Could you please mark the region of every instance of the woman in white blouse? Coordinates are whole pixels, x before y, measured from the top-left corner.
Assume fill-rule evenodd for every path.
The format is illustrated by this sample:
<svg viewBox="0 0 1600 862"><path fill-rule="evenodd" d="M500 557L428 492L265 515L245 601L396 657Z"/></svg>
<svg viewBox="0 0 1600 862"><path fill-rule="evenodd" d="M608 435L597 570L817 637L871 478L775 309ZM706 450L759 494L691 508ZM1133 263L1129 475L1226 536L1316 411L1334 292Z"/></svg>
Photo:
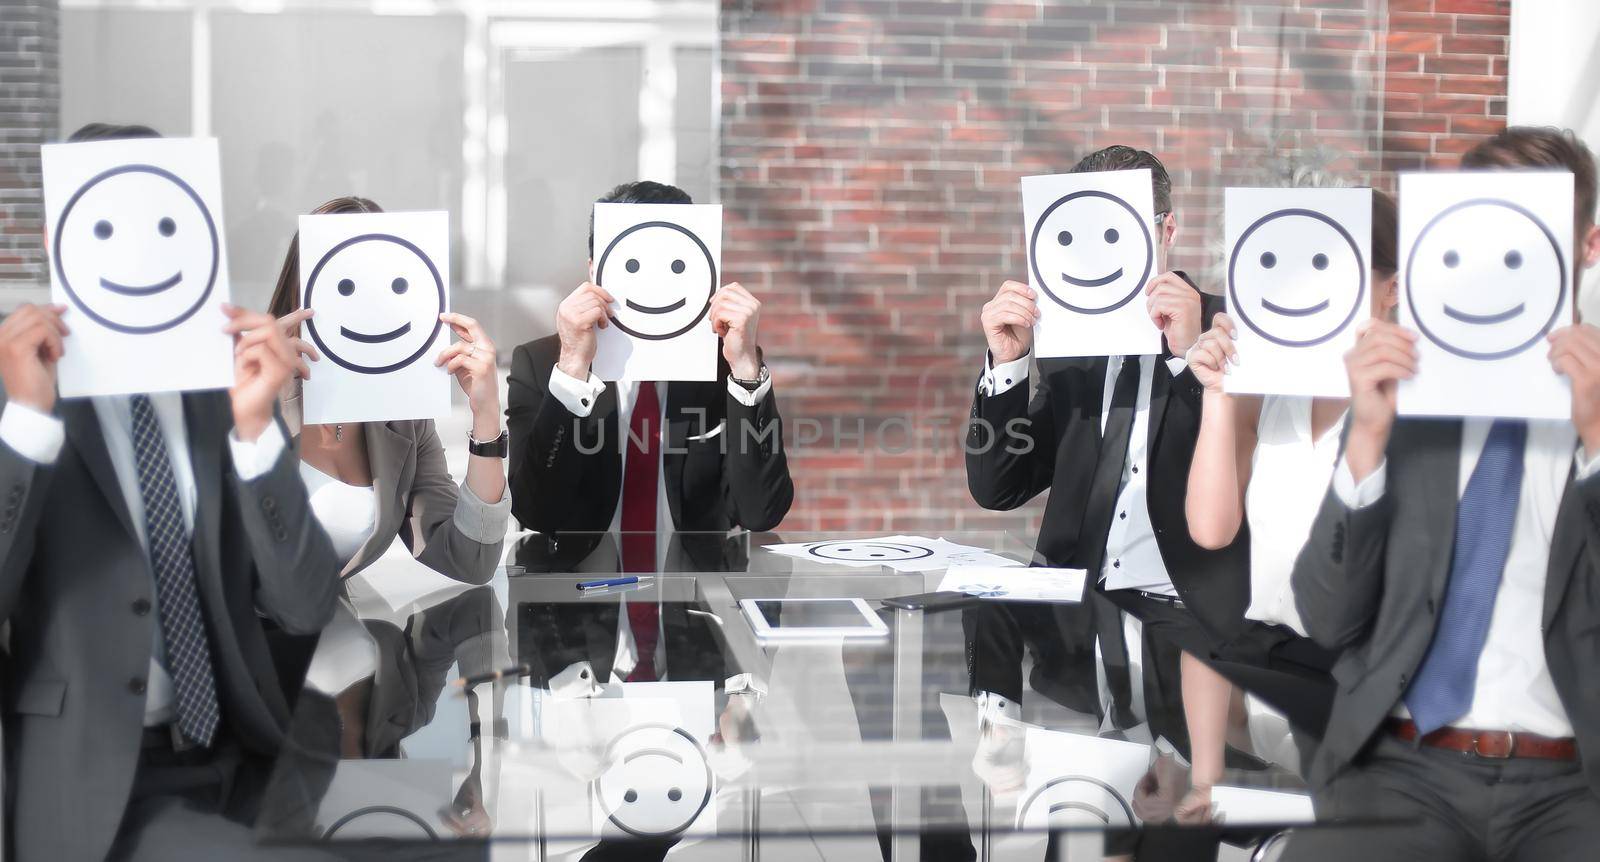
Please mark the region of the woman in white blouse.
<svg viewBox="0 0 1600 862"><path fill-rule="evenodd" d="M1237 329L1227 314L1221 312L1187 355L1191 370L1204 387L1201 427L1189 478L1185 509L1192 539L1204 548L1220 548L1234 541L1242 522L1248 521L1251 546L1251 603L1245 617L1267 626L1283 626L1305 636L1289 582L1295 559L1306 539L1333 472L1348 399L1283 396L1235 396L1223 391L1228 366L1240 362L1232 340ZM1243 742L1243 698L1228 681L1196 657L1184 654L1181 669L1184 706L1191 739L1192 788L1175 813L1181 823L1209 820L1211 787L1222 776L1225 742L1232 732ZM1397 208L1393 199L1379 190L1372 191L1372 267L1371 316L1388 318L1397 303Z"/></svg>
<svg viewBox="0 0 1600 862"><path fill-rule="evenodd" d="M447 577L470 584L487 583L499 564L511 506L504 470L507 442L502 426L495 347L474 319L450 312L440 316L460 340L437 355L434 363L453 375L468 397L473 420L465 482L458 486L448 472L444 451L432 419L301 426L300 379L294 380L282 403L284 417L296 441L312 507L344 563L340 576L347 579L375 561L399 538L419 562ZM360 756L370 677L376 665L376 648L351 608L344 606L324 633L306 683L337 697L344 726L344 756ZM321 358L313 345L298 337L301 324L312 316L311 310L300 308L298 236L291 243L269 308L302 356L297 378L312 376ZM381 212L376 203L347 196L324 203L313 214Z"/></svg>

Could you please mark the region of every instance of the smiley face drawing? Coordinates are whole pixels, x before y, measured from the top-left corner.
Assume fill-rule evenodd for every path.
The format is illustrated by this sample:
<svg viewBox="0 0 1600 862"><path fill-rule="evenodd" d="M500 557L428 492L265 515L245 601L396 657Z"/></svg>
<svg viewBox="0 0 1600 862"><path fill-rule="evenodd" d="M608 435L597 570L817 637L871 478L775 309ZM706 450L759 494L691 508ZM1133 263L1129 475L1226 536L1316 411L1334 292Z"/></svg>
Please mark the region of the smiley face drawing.
<svg viewBox="0 0 1600 862"><path fill-rule="evenodd" d="M1051 779L1032 792L1018 808L1017 819L1018 828L1032 830L1077 826L1131 828L1137 823L1131 806L1112 785L1099 778L1083 775L1067 775Z"/></svg>
<svg viewBox="0 0 1600 862"><path fill-rule="evenodd" d="M1445 208L1425 224L1411 247L1404 266L1408 307L1419 329L1433 343L1455 355L1470 359L1489 360L1515 355L1537 343L1556 325L1568 290L1568 270L1555 234L1532 213L1517 204L1495 199L1470 199Z"/></svg>
<svg viewBox="0 0 1600 862"><path fill-rule="evenodd" d="M857 562L884 563L908 561L933 556L933 550L916 545L875 541L855 542L846 540L820 543L807 548L807 553L820 559L844 562Z"/></svg>
<svg viewBox="0 0 1600 862"><path fill-rule="evenodd" d="M656 341L672 339L689 331L705 318L718 285L717 264L705 243L693 232L677 224L660 220L640 223L619 233L603 252L595 268L596 284L606 289L620 304L610 319L620 330L636 338Z"/></svg>
<svg viewBox="0 0 1600 862"><path fill-rule="evenodd" d="M444 281L432 260L410 241L390 234L370 233L344 239L319 258L307 280L303 305L316 313L306 324L311 339L328 359L353 372L376 375L395 371L417 361L433 345L442 325L440 315L446 311Z"/></svg>
<svg viewBox="0 0 1600 862"><path fill-rule="evenodd" d="M111 168L90 179L71 196L55 223L51 254L56 275L74 305L97 324L125 334L150 334L173 328L193 316L210 297L220 268L221 250L217 227L209 208L191 186L172 172L151 165L135 164Z"/></svg>
<svg viewBox="0 0 1600 862"><path fill-rule="evenodd" d="M1244 230L1230 254L1228 266L1229 309L1257 335L1280 346L1307 347L1323 343L1341 333L1357 316L1368 292L1368 266L1356 241L1343 226L1321 212L1294 207L1267 213Z"/></svg>
<svg viewBox="0 0 1600 862"><path fill-rule="evenodd" d="M610 821L625 832L638 837L663 837L678 834L693 824L709 803L712 791L712 772L705 750L693 737L680 728L661 724L635 726L617 735L608 746L605 761L609 766L596 780L598 796Z"/></svg>
<svg viewBox="0 0 1600 862"><path fill-rule="evenodd" d="M1148 219L1119 197L1099 190L1083 190L1066 195L1048 206L1036 223L1029 240L1029 259L1034 281L1056 304L1083 314L1104 314L1122 307L1139 294L1148 281L1154 266L1154 248Z"/></svg>

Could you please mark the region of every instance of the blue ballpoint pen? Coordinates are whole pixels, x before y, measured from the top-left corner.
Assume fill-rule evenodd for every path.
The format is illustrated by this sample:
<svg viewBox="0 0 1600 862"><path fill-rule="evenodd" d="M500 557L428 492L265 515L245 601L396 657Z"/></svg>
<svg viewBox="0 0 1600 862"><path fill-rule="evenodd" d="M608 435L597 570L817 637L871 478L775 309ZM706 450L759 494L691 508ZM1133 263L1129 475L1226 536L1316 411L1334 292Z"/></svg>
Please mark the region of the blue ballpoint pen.
<svg viewBox="0 0 1600 862"><path fill-rule="evenodd" d="M583 582L579 582L575 587L580 590L627 585L641 582L641 578L637 576L624 577L591 581Z"/></svg>

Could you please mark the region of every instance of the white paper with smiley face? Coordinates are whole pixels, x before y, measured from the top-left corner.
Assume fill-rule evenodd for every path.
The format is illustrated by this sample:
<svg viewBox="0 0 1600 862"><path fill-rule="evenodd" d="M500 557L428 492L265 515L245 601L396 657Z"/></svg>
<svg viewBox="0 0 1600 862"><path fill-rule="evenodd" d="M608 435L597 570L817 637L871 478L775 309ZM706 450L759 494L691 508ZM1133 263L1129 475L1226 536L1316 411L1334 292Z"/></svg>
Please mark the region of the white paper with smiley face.
<svg viewBox="0 0 1600 862"><path fill-rule="evenodd" d="M1155 250L1158 234L1154 222L1150 171L1134 170L1024 177L1021 182L1030 287L1036 291L1041 318L1035 329L1035 354L1044 357L1160 354L1162 337L1147 313L1143 289L1157 275Z"/></svg>
<svg viewBox="0 0 1600 862"><path fill-rule="evenodd" d="M1371 190L1367 189L1258 189L1228 188L1225 193L1227 309L1235 324L1240 361L1223 380L1229 393L1276 394L1330 397L1348 397L1348 379L1342 357L1354 344L1359 323L1370 315Z"/></svg>
<svg viewBox="0 0 1600 862"><path fill-rule="evenodd" d="M1570 419L1570 381L1555 372L1548 359L1548 333L1573 321L1572 233L1573 183L1571 173L1534 171L1404 174L1400 179L1400 323L1419 334L1417 376L1400 384L1397 409L1404 415L1481 416Z"/></svg>
<svg viewBox="0 0 1600 862"><path fill-rule="evenodd" d="M437 418L449 415L451 379L433 360L451 341L449 329L438 317L449 309L449 224L446 212L399 212L300 216L299 251L302 305L315 311L302 333L322 355L302 389L304 422L314 424Z"/></svg>
<svg viewBox="0 0 1600 862"><path fill-rule="evenodd" d="M593 371L601 380L715 380L717 369L717 340L709 315L711 298L720 285L721 205L596 204L594 210L595 240L593 279L617 301L612 307L610 325L599 332Z"/></svg>
<svg viewBox="0 0 1600 862"><path fill-rule="evenodd" d="M66 320L71 329L58 370L61 395L71 397L153 391L216 389L233 384L232 341L221 331L226 321L220 306L230 299L221 206L218 149L214 139L139 139L44 146L42 160L53 302L68 306Z"/></svg>

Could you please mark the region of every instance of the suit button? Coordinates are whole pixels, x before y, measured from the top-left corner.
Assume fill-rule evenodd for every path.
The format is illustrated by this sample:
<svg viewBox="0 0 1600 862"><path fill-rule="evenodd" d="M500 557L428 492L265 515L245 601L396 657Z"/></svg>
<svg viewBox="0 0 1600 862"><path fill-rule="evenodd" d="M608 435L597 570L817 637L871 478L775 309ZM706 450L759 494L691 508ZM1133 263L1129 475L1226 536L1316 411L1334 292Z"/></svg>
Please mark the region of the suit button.
<svg viewBox="0 0 1600 862"><path fill-rule="evenodd" d="M146 679L135 677L128 682L128 689L132 694L142 696L146 693L147 689Z"/></svg>
<svg viewBox="0 0 1600 862"><path fill-rule="evenodd" d="M276 511L277 507L275 498L268 496L261 501L261 508L266 512L270 513Z"/></svg>
<svg viewBox="0 0 1600 862"><path fill-rule="evenodd" d="M288 537L287 531L279 527L274 534L275 539L280 542L285 542Z"/></svg>
<svg viewBox="0 0 1600 862"><path fill-rule="evenodd" d="M151 602L145 598L138 598L132 604L132 610L136 615L141 616L148 615L152 608Z"/></svg>
<svg viewBox="0 0 1600 862"><path fill-rule="evenodd" d="M1435 614L1436 607L1434 599L1429 599L1426 604L1427 612L1430 616Z"/></svg>
<svg viewBox="0 0 1600 862"><path fill-rule="evenodd" d="M1398 681L1398 688L1403 692L1407 687L1408 681L1408 676L1405 674L1400 674Z"/></svg>

